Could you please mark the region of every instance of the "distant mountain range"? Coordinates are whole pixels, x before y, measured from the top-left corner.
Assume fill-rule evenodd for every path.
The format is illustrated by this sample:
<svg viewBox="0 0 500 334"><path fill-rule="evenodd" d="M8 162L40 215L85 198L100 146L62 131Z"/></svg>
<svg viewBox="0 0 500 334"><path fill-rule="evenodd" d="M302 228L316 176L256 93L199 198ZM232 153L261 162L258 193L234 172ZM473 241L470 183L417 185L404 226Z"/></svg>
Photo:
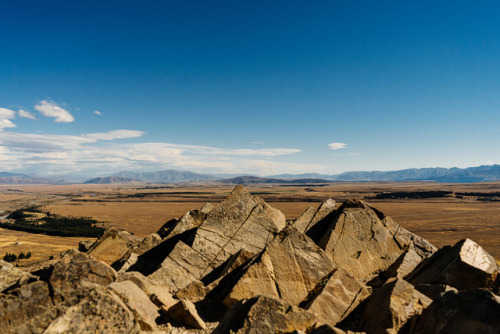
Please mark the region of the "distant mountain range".
<svg viewBox="0 0 500 334"><path fill-rule="evenodd" d="M114 176L122 177L150 182L167 182L171 183L188 182L211 180L217 179L217 177L211 175L195 173L195 172L172 170L161 170L163 171L147 172L142 172L122 171L113 175Z"/></svg>
<svg viewBox="0 0 500 334"><path fill-rule="evenodd" d="M303 178L305 179L286 179L270 178L266 178L251 176L241 176L233 178L220 180L221 183L239 184L246 184L269 183L292 184L310 184L327 183L332 181L321 179Z"/></svg>
<svg viewBox="0 0 500 334"><path fill-rule="evenodd" d="M166 170L151 172L144 172L122 171L106 177L94 178L84 183L130 183L139 182L162 183L175 183L205 181L210 181L234 184L279 183L289 184L322 183L335 181L340 182L370 182L391 181L395 182L410 181L431 181L445 183L468 183L494 181L500 181L500 165L489 165L484 166L465 168L430 168L408 169L393 171L354 171L333 175L312 173L271 175L263 177L251 176L219 175L202 174L188 171ZM18 173L0 172L0 184L53 184L64 183L64 180L48 177L29 175Z"/></svg>
<svg viewBox="0 0 500 334"><path fill-rule="evenodd" d="M87 184L105 184L124 183L143 183L143 181L138 180L130 178L114 176L111 176L107 177L99 177L88 180L82 183Z"/></svg>
<svg viewBox="0 0 500 334"><path fill-rule="evenodd" d="M490 165L486 166L472 167L463 169L459 168L432 168L410 169L396 171L378 172L380 171L365 172L361 171L357 172L346 172L339 175L333 180L338 181L428 181L458 183L470 183L477 182L496 181L500 180L500 165Z"/></svg>
<svg viewBox="0 0 500 334"><path fill-rule="evenodd" d="M36 176L18 173L0 172L0 184L58 184L63 182L62 180L50 177L46 177Z"/></svg>

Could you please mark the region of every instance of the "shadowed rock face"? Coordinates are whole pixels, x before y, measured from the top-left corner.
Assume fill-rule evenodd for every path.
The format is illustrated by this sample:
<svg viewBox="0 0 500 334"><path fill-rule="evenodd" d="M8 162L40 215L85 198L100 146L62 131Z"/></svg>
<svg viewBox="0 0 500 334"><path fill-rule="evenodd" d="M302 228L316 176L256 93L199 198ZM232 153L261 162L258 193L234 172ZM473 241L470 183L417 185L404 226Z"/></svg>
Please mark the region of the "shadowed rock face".
<svg viewBox="0 0 500 334"><path fill-rule="evenodd" d="M471 240L463 240L454 246L447 246L437 250L425 240L402 228L391 219L362 201L349 199L336 210L333 200L325 201L318 210L309 209L298 220L286 227L284 215L239 186L218 206L205 205L200 211L191 210L180 219L169 222L159 231L141 240L125 232L110 230L85 253L70 249L62 258L37 264L29 272L0 261L0 333L138 333L142 331L174 333L238 333L343 333L352 330L372 333L498 333L500 297L494 294L500 286L499 269L493 258ZM113 264L119 272L92 256L109 262L121 255Z"/></svg>
<svg viewBox="0 0 500 334"><path fill-rule="evenodd" d="M403 252L413 242L411 234L362 201L356 200L346 200L338 210L331 213L308 230L307 234L323 249L331 256L336 267L345 269L352 273L354 277L362 279L388 268ZM433 251L434 247L428 243L429 254Z"/></svg>
<svg viewBox="0 0 500 334"><path fill-rule="evenodd" d="M376 291L367 300L365 304L356 312L360 312L361 323L359 327L348 325L346 329L341 325L341 329L361 330L368 333L381 334L385 334L390 329L396 332L410 319L414 316L419 314L432 303L432 300L418 291L409 283L401 279L393 279Z"/></svg>
<svg viewBox="0 0 500 334"><path fill-rule="evenodd" d="M270 297L279 298L292 305L297 305L301 302L323 277L330 273L334 268L333 264L328 256L306 236L298 231L293 226L283 230L265 249L255 262L249 265L224 300L226 305L231 305L238 300L259 295L265 295Z"/></svg>
<svg viewBox="0 0 500 334"><path fill-rule="evenodd" d="M414 321L403 328L402 333L409 334L440 333L472 334L499 333L500 329L500 297L485 289L474 289L465 291L448 291L442 298L438 299L433 303L418 317Z"/></svg>

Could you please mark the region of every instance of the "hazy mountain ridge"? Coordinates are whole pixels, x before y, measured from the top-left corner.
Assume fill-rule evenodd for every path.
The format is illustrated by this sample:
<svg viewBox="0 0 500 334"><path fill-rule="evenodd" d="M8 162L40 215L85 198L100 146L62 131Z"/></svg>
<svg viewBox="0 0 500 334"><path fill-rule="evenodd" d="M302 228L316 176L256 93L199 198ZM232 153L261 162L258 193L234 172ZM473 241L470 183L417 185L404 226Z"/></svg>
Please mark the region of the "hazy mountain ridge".
<svg viewBox="0 0 500 334"><path fill-rule="evenodd" d="M270 178L250 176L240 176L228 179L221 180L219 181L223 183L236 184L245 184L268 183L292 184L306 184L327 183L332 181L321 179L306 178L300 179L290 179Z"/></svg>
<svg viewBox="0 0 500 334"><path fill-rule="evenodd" d="M138 180L130 178L120 177L114 176L111 176L107 177L98 177L82 182L85 184L105 184L124 183L142 183L143 181Z"/></svg>
<svg viewBox="0 0 500 334"><path fill-rule="evenodd" d="M122 171L112 175L115 176L139 180L143 181L154 182L189 182L198 181L213 180L218 178L211 175L197 173L188 171L170 170L161 170L163 171L147 172L142 172Z"/></svg>
<svg viewBox="0 0 500 334"><path fill-rule="evenodd" d="M500 165L490 165L486 166L472 167L463 169L459 168L433 168L407 169L395 171L385 171L387 172L375 171L370 172L362 171L345 172L337 176L336 181L427 181L446 182L459 183L472 182L495 181L500 180Z"/></svg>
<svg viewBox="0 0 500 334"><path fill-rule="evenodd" d="M335 181L342 182L381 182L428 181L456 183L472 183L477 182L500 181L500 165L483 165L483 166L464 168L443 168L439 167L431 168L416 168L391 171L351 171L333 175L313 173L291 174L279 174L264 176L229 174L212 175L180 170L165 170L150 172L121 171L112 175L99 177L103 178L123 178L120 180L116 179L109 183L127 183L140 181L158 183L175 183L205 181L212 181L236 184L265 183L298 183L322 183ZM30 175L20 173L0 172L0 184L43 184L80 183L85 179L80 181L76 179L69 181L61 177ZM99 179L89 175L84 183L108 182L93 179Z"/></svg>

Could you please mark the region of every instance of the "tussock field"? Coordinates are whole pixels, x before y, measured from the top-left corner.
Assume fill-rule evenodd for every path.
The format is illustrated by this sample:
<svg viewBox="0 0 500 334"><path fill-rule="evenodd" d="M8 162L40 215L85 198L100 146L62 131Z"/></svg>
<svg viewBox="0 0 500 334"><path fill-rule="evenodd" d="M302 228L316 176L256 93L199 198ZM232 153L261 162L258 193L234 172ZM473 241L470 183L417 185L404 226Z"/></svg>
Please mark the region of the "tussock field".
<svg viewBox="0 0 500 334"><path fill-rule="evenodd" d="M361 198L409 230L425 238L437 246L452 244L463 238L469 238L477 242L496 258L500 260L500 201L480 200L477 196L432 198L415 198L377 199L376 195L380 193L446 191L454 193L492 193L500 191L500 183L452 184L442 184L427 182L413 182L395 183L391 182L361 183L331 183L317 186L247 185L247 189L284 213L288 220L296 218L309 206L317 208L324 199L333 198L339 206L346 198ZM105 222L104 226L123 229L142 237L154 232L166 221L181 216L191 209L198 209L206 203L218 204L235 186L212 184L168 185L154 185L140 186L116 185L4 186L0 187L0 210L8 212L27 205L40 204L46 211L63 216L88 217ZM69 248L76 247L79 241L87 238L66 238L32 234L2 229L0 233L0 258L7 252L17 253L31 251L33 255L31 261L52 255L57 255Z"/></svg>

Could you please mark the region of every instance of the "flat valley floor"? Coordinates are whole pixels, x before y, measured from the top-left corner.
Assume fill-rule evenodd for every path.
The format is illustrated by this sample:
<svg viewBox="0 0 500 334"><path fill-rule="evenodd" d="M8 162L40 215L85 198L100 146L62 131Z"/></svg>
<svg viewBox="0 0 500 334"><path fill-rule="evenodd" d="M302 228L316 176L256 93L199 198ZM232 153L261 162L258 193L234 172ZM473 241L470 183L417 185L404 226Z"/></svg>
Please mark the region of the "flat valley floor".
<svg viewBox="0 0 500 334"><path fill-rule="evenodd" d="M467 193L489 193L500 192L500 182L468 184L448 184L425 182L360 182L356 183L335 183L298 186L265 184L245 186L252 194L262 197L267 203L283 212L287 219L298 218L308 206L317 207L327 198L333 198L339 206L346 198L360 198L388 216L407 229L425 238L438 247L455 243L462 238L469 238L478 243L500 262L500 201L483 201L474 196L415 199L374 199L377 194L389 192L412 192L445 191ZM123 229L142 237L157 231L165 222L173 218L178 218L191 209L199 209L207 202L216 204L223 200L236 185L206 184L170 185L90 185L86 184L68 185L0 185L0 217L10 211L32 205L42 205L46 211L63 216L88 217L104 222L103 226ZM71 248L77 247L79 241L89 238L58 237L0 229L0 259L7 252L16 254L31 252L33 258L21 261L20 265L58 255Z"/></svg>

